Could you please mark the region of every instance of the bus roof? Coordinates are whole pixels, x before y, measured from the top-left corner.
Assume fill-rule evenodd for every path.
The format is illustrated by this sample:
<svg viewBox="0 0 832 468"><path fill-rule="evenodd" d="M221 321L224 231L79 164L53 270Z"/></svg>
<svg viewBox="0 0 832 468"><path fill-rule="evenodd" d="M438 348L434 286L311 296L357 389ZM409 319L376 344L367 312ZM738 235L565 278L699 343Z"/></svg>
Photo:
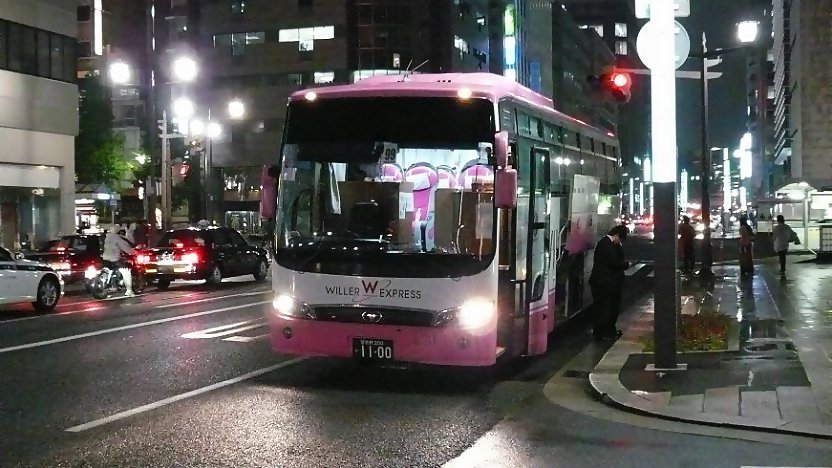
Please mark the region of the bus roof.
<svg viewBox="0 0 832 468"><path fill-rule="evenodd" d="M607 133L582 121L556 110L552 100L531 90L508 78L490 73L447 73L443 74L379 75L361 80L354 84L317 87L294 92L290 97L290 101L304 99L311 90L319 98L374 97L397 96L456 97L459 90L463 88L470 89L474 97L485 97L497 102L504 98L513 98L552 114L575 125L594 130L602 134Z"/></svg>

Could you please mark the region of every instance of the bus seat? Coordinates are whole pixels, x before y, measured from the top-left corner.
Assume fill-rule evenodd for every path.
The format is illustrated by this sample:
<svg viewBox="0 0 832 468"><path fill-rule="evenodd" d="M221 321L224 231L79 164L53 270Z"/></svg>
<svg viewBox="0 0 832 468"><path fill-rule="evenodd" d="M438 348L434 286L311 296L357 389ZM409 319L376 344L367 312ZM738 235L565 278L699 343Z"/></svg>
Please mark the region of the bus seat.
<svg viewBox="0 0 832 468"><path fill-rule="evenodd" d="M439 176L437 172L431 165L424 163L417 163L408 168L405 174L405 180L413 184L413 204L415 213L414 220L414 238L419 239L424 239L424 247L429 250L433 245L434 201L435 192L438 186Z"/></svg>
<svg viewBox="0 0 832 468"><path fill-rule="evenodd" d="M460 173L458 180L459 186L464 189L470 189L474 183L484 183L493 182L494 178L494 173L492 169L482 163L473 162L467 164Z"/></svg>
<svg viewBox="0 0 832 468"><path fill-rule="evenodd" d="M381 182L402 182L403 178L403 171L401 167L397 164L393 163L387 163L381 166Z"/></svg>
<svg viewBox="0 0 832 468"><path fill-rule="evenodd" d="M457 180L457 176L455 171L451 167L447 166L437 166L438 180L438 188L443 189L455 189L458 187Z"/></svg>

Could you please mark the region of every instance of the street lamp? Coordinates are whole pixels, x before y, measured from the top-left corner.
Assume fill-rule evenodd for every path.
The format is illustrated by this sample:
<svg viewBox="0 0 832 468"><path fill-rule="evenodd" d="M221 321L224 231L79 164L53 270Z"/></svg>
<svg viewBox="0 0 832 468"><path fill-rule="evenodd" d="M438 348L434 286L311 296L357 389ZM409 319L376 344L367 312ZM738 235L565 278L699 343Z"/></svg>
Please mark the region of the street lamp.
<svg viewBox="0 0 832 468"><path fill-rule="evenodd" d="M189 134L195 136L201 136L205 135L206 130L206 126L204 121L198 119L194 119L189 122Z"/></svg>
<svg viewBox="0 0 832 468"><path fill-rule="evenodd" d="M742 21L737 26L737 37L740 42L746 44L754 43L757 39L758 34L759 30L759 21Z"/></svg>
<svg viewBox="0 0 832 468"><path fill-rule="evenodd" d="M189 119L194 113L194 105L192 101L186 97L180 97L173 103L172 108L174 114L177 118L185 120Z"/></svg>
<svg viewBox="0 0 832 468"><path fill-rule="evenodd" d="M709 187L710 177L706 176L710 171L711 163L711 150L708 123L709 123L708 98L708 81L707 72L711 61L718 63L722 56L738 50L745 50L753 47L757 36L759 23L752 21L745 21L737 24L737 38L743 45L733 48L708 50L706 34L702 33L702 53L691 54L691 57L701 59L700 91L701 117L701 165L703 177L701 177L701 189L702 195L701 211L704 228L703 234L702 265L699 274L705 276L712 276L712 252L710 220L711 208Z"/></svg>
<svg viewBox="0 0 832 468"><path fill-rule="evenodd" d="M218 123L214 122L210 122L207 127L206 136L210 139L214 139L219 138L222 134L222 126Z"/></svg>
<svg viewBox="0 0 832 468"><path fill-rule="evenodd" d="M228 105L228 114L230 118L237 120L241 119L245 116L246 110L245 105L240 99L235 99L230 101Z"/></svg>
<svg viewBox="0 0 832 468"><path fill-rule="evenodd" d="M173 76L179 81L186 82L194 81L197 75L198 69L196 61L189 57L180 57L175 60L172 65Z"/></svg>
<svg viewBox="0 0 832 468"><path fill-rule="evenodd" d="M109 67L108 74L111 81L115 84L123 85L129 83L131 78L131 71L130 66L126 63L122 61L117 61L110 64Z"/></svg>

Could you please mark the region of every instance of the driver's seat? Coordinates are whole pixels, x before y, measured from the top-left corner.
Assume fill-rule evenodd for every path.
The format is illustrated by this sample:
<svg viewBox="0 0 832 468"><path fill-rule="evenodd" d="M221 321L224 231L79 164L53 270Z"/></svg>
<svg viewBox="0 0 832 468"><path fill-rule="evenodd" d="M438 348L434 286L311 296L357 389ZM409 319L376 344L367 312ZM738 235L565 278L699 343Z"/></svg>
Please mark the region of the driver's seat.
<svg viewBox="0 0 832 468"><path fill-rule="evenodd" d="M368 202L358 202L353 205L350 216L349 230L362 238L377 238L386 234L386 228L382 211L378 203L373 200Z"/></svg>

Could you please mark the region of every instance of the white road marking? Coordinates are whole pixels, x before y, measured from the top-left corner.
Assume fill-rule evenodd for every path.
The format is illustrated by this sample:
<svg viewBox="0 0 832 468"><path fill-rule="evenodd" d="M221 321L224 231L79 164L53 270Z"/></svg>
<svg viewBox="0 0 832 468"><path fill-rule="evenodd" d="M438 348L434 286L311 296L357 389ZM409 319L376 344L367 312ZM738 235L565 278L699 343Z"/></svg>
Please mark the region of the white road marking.
<svg viewBox="0 0 832 468"><path fill-rule="evenodd" d="M234 336L222 339L223 341L236 342L246 343L256 341L267 339L271 335L267 333L267 334L260 335L251 337L249 336Z"/></svg>
<svg viewBox="0 0 832 468"><path fill-rule="evenodd" d="M183 338L190 339L204 339L213 338L230 335L253 329L260 328L267 324L265 319L259 318L260 319L255 319L216 327L204 330L186 333L180 336Z"/></svg>
<svg viewBox="0 0 832 468"><path fill-rule="evenodd" d="M264 291L233 294L229 295L213 297L209 298L190 301L182 302L181 303L167 304L154 307L160 309L164 309L176 307L180 307L186 305L196 304L237 297L247 297L259 295L271 292L268 290Z"/></svg>
<svg viewBox="0 0 832 468"><path fill-rule="evenodd" d="M9 352L38 347L90 337L127 330L139 328L206 315L214 314L234 310L270 303L272 301L262 301L258 302L233 306L172 317L134 324L111 328L49 340L31 343L4 348L0 348L0 354Z"/></svg>
<svg viewBox="0 0 832 468"><path fill-rule="evenodd" d="M93 309L86 308L82 309L48 314L42 314L16 318L5 320L0 320L0 325L17 322L84 313L97 312L99 309ZM266 291L243 293L211 297L205 299L167 304L155 308L163 309L229 298L254 296L271 292L268 290L264 290ZM103 300L91 300L75 302L61 302L55 307L59 308L76 307L86 305L100 304L105 301L110 301L126 299L123 295ZM154 300L140 302L120 305L122 307L145 306L155 303L171 301L195 294L200 293L188 293L174 296L165 297ZM148 297L150 293L144 293L132 297Z"/></svg>
<svg viewBox="0 0 832 468"><path fill-rule="evenodd" d="M68 432L80 432L146 412L189 398L244 381L273 371L282 368L296 364L308 358L295 358L230 379L168 398L122 412L103 418L65 429Z"/></svg>

